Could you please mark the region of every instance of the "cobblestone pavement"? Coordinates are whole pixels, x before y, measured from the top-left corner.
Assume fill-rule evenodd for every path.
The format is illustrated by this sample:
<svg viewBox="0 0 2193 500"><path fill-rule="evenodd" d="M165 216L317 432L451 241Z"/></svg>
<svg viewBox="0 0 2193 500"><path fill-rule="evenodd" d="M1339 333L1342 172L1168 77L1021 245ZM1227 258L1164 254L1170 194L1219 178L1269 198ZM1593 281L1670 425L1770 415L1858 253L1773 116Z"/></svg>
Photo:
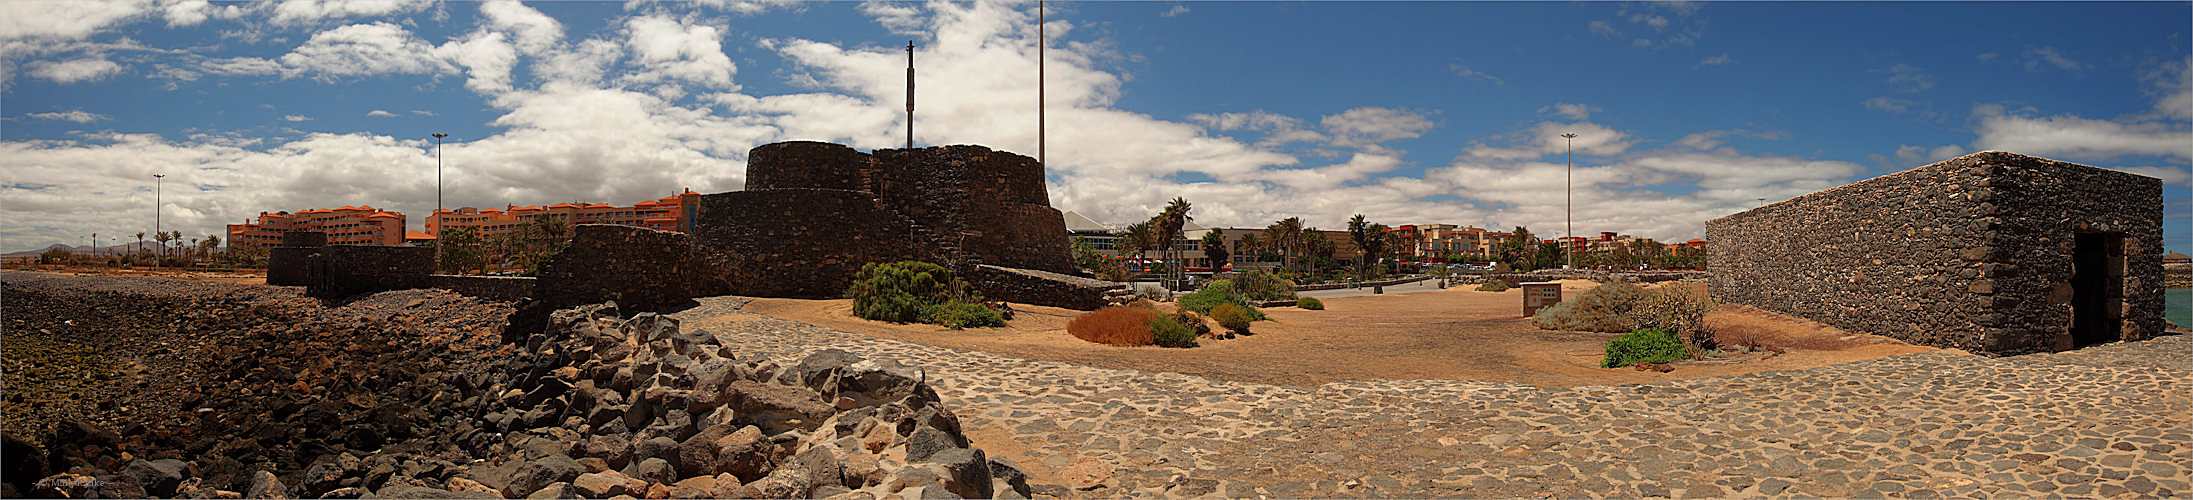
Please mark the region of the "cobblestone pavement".
<svg viewBox="0 0 2193 500"><path fill-rule="evenodd" d="M1938 351L1818 368L1612 387L1543 388L1507 383L1432 380L1343 382L1304 388L1222 381L1177 374L1091 368L873 338L774 318L750 316L711 325L711 315L740 315L738 299L713 298L677 315L744 353L786 356L827 347L922 365L940 392L971 429L1005 429L1054 475L1040 492L1069 498L1092 497L1775 497L1933 498L1938 497L2193 497L2193 371L2193 338L2182 336L2056 354L1993 359Z"/></svg>

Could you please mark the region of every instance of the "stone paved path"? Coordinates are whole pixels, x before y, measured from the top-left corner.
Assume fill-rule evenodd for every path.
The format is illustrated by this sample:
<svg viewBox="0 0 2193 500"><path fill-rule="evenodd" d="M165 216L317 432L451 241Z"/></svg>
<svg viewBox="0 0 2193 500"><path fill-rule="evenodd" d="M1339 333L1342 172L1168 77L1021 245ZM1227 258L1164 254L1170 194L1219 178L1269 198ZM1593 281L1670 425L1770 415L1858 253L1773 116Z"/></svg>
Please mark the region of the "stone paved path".
<svg viewBox="0 0 2193 500"><path fill-rule="evenodd" d="M726 326L708 326L711 315L740 315L738 299L714 298L677 316L743 352L786 357L827 347L919 364L970 429L1002 429L1054 474L1051 495L1077 497L1752 497L1932 498L1937 497L2193 497L2193 337L2179 336L2058 354L1996 359L1934 352L1802 370L1624 386L1548 389L1508 383L1433 380L1344 382L1304 388L1210 380L1187 375L1092 368L880 339L755 315Z"/></svg>

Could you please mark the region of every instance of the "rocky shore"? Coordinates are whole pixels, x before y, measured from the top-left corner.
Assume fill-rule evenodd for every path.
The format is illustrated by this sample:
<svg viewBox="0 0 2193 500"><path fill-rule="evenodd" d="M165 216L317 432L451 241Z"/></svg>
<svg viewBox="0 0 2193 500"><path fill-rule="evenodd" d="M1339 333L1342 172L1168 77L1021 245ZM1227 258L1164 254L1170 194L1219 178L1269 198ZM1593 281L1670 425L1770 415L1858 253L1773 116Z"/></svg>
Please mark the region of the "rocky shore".
<svg viewBox="0 0 2193 500"><path fill-rule="evenodd" d="M4 478L0 493L7 497L348 498L693 498L732 496L767 498L1027 498L1025 472L970 445L958 421L915 367L826 349L776 360L731 351L708 335L683 331L675 319L643 313L623 318L612 303L555 311L548 325L514 343L503 340L510 306L433 290L399 290L325 303L283 288L136 278L83 278L7 272L0 276L7 297Z"/></svg>

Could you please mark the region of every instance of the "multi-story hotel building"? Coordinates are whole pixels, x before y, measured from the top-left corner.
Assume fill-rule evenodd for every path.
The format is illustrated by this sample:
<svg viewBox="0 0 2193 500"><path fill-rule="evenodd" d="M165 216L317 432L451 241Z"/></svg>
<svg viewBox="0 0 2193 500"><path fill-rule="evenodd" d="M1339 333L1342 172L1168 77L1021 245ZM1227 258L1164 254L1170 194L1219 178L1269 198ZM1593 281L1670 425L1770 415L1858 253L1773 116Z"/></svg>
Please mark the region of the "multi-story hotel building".
<svg viewBox="0 0 2193 500"><path fill-rule="evenodd" d="M291 231L318 231L328 233L328 243L338 245L397 245L405 242L405 217L401 212L385 211L369 206L346 206L332 209L310 209L294 212L260 213L256 220L238 224L227 225L228 241L230 246L249 245L274 246L281 242L281 233Z"/></svg>
<svg viewBox="0 0 2193 500"><path fill-rule="evenodd" d="M686 190L681 193L655 200L643 201L631 206L622 207L606 204L560 203L547 206L508 206L504 209L481 209L470 207L439 211L428 218L425 226L427 235L438 237L442 228L471 227L482 237L522 231L526 224L539 217L550 215L560 215L572 224L617 224L669 231L689 232L692 213L700 194Z"/></svg>

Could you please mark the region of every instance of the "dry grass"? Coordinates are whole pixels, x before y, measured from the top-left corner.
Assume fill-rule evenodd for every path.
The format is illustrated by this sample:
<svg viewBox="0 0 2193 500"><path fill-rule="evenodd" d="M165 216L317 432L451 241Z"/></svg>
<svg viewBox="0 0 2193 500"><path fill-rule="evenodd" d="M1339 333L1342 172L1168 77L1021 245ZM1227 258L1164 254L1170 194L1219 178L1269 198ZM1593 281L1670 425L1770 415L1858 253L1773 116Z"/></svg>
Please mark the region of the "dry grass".
<svg viewBox="0 0 2193 500"><path fill-rule="evenodd" d="M1819 322L1774 313L1743 305L1729 304L1704 317L1707 330L1712 332L1717 343L1726 346L1741 346L1778 351L1794 349L1817 350L1837 350L1872 344L1883 343L1880 338L1853 334Z"/></svg>
<svg viewBox="0 0 2193 500"><path fill-rule="evenodd" d="M1152 309L1139 307L1107 307L1079 316L1067 324L1067 331L1075 337L1095 343L1119 346L1143 346L1156 344L1149 324L1158 316L1158 312Z"/></svg>

